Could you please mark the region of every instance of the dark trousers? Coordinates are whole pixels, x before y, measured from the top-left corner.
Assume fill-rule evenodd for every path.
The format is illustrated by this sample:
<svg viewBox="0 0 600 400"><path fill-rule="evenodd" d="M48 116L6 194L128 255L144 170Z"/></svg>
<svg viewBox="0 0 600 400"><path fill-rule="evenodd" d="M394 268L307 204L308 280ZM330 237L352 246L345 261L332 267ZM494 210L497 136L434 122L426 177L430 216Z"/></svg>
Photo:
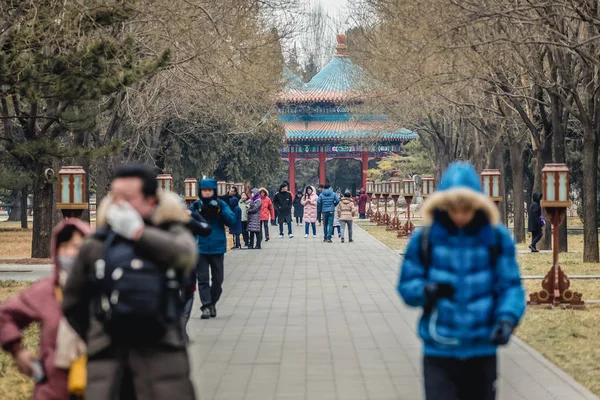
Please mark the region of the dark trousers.
<svg viewBox="0 0 600 400"><path fill-rule="evenodd" d="M532 239L531 246L535 249L538 242L542 239L543 235L543 231L541 230L537 231L532 232Z"/></svg>
<svg viewBox="0 0 600 400"><path fill-rule="evenodd" d="M233 234L233 240L234 246L235 248L239 248L241 247L240 240L240 234Z"/></svg>
<svg viewBox="0 0 600 400"><path fill-rule="evenodd" d="M359 215L359 219L364 219L362 220L366 219L366 213L360 213Z"/></svg>
<svg viewBox="0 0 600 400"><path fill-rule="evenodd" d="M261 232L249 232L250 237L249 238L249 248L261 248L262 235Z"/></svg>
<svg viewBox="0 0 600 400"><path fill-rule="evenodd" d="M200 254L197 264L196 269L198 284L198 288L203 308L209 305L216 305L222 294L222 286L224 278L224 254L210 255ZM212 285L210 281L209 270L212 277Z"/></svg>
<svg viewBox="0 0 600 400"><path fill-rule="evenodd" d="M261 221L262 225L262 237L268 239L269 237L269 222L268 220L266 221Z"/></svg>
<svg viewBox="0 0 600 400"><path fill-rule="evenodd" d="M297 224L301 224L303 221L303 217L294 217L296 218L296 222Z"/></svg>
<svg viewBox="0 0 600 400"><path fill-rule="evenodd" d="M425 356L424 361L424 375L426 400L494 400L496 396L497 362L496 356L479 357L463 360L451 358L431 357Z"/></svg>
<svg viewBox="0 0 600 400"><path fill-rule="evenodd" d="M309 227L312 226L313 237L314 236L316 236L316 223L312 222L313 223L306 222L305 225L305 234L308 235L309 233Z"/></svg>
<svg viewBox="0 0 600 400"><path fill-rule="evenodd" d="M283 236L284 232L283 230L284 222L280 222L279 225L279 230L280 236ZM291 222L287 222L288 231L288 235L291 235L292 233L292 224Z"/></svg>
<svg viewBox="0 0 600 400"><path fill-rule="evenodd" d="M249 240L248 226L248 222L246 221L242 221L242 234L244 245L244 246L248 246Z"/></svg>

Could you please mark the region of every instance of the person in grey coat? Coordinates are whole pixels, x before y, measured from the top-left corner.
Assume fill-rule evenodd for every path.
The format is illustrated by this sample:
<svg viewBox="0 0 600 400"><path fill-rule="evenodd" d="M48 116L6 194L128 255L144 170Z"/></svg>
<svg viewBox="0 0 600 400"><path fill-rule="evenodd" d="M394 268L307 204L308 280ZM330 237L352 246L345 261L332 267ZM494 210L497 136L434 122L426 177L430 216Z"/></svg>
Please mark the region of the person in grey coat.
<svg viewBox="0 0 600 400"><path fill-rule="evenodd" d="M261 249L262 236L261 233L261 225L260 216L262 203L260 194L259 189L255 188L251 191L252 198L247 202L248 206L247 213L248 211L248 230L250 234L249 241L248 249ZM255 243L255 238L256 240L256 246Z"/></svg>

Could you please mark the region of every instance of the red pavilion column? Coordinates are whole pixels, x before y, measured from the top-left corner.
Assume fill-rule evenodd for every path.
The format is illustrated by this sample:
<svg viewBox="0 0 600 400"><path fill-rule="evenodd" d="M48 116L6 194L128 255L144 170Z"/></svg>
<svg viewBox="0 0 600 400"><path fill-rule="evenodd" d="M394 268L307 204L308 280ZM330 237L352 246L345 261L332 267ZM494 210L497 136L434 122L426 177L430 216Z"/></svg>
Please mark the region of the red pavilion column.
<svg viewBox="0 0 600 400"><path fill-rule="evenodd" d="M326 153L324 152L320 152L318 153L319 161L319 183L324 185L326 182Z"/></svg>
<svg viewBox="0 0 600 400"><path fill-rule="evenodd" d="M296 153L294 152L290 152L289 154L288 152L289 170L289 183L290 187L288 188L293 197L295 197L296 193L296 186L295 188L296 180L296 174L295 167L296 157Z"/></svg>
<svg viewBox="0 0 600 400"><path fill-rule="evenodd" d="M361 154L362 177L361 186L361 187L366 189L367 181L368 162L369 160L369 152L364 152L364 150Z"/></svg>

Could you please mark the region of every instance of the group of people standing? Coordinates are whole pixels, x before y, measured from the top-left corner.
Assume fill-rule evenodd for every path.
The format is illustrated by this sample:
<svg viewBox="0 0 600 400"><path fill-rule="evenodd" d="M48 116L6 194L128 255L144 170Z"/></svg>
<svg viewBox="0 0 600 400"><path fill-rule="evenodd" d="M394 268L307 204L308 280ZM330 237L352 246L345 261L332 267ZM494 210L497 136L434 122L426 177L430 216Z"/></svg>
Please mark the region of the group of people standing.
<svg viewBox="0 0 600 400"><path fill-rule="evenodd" d="M323 224L323 236L324 242L331 242L336 228L339 237L344 243L346 229L348 233L348 241L353 243L352 232L352 222L358 211L361 219L365 218L367 198L364 188L355 200L349 191L343 194L334 192L329 185L320 185L318 191L311 185L297 192L295 197L289 192L287 181L280 185L279 190L271 199L266 188L255 188L250 191L250 197L246 193L238 194L235 187L222 199L229 204L236 217L236 222L230 232L233 236L233 250L245 248L250 249L261 249L263 241L268 242L270 238L270 226L279 226L279 238L283 239L286 233L289 238L294 238L293 227L294 219L297 227L304 225L304 237L308 238L312 229L312 237L317 238L317 223Z"/></svg>

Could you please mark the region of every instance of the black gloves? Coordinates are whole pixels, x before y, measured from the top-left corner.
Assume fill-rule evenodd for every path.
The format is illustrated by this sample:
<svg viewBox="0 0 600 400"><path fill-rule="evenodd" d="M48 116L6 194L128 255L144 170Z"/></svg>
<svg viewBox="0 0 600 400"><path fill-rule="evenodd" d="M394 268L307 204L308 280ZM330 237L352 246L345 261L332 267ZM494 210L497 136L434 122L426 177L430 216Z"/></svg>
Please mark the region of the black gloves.
<svg viewBox="0 0 600 400"><path fill-rule="evenodd" d="M511 336L514 330L513 324L506 320L501 320L503 321L498 322L494 328L490 337L490 341L495 345L505 345L508 343Z"/></svg>
<svg viewBox="0 0 600 400"><path fill-rule="evenodd" d="M424 289L424 293L426 298L426 302L424 308L424 315L430 314L437 300L444 298L450 298L455 294L455 289L450 283L444 283L430 282L425 285Z"/></svg>
<svg viewBox="0 0 600 400"><path fill-rule="evenodd" d="M209 219L213 219L217 217L221 211L221 203L220 201L216 199L212 199L200 209L200 213L204 218Z"/></svg>
<svg viewBox="0 0 600 400"><path fill-rule="evenodd" d="M211 227L207 222L201 215L196 213L192 213L192 217L189 221L187 225L188 229L196 236L200 236L205 237L210 235L212 231Z"/></svg>

